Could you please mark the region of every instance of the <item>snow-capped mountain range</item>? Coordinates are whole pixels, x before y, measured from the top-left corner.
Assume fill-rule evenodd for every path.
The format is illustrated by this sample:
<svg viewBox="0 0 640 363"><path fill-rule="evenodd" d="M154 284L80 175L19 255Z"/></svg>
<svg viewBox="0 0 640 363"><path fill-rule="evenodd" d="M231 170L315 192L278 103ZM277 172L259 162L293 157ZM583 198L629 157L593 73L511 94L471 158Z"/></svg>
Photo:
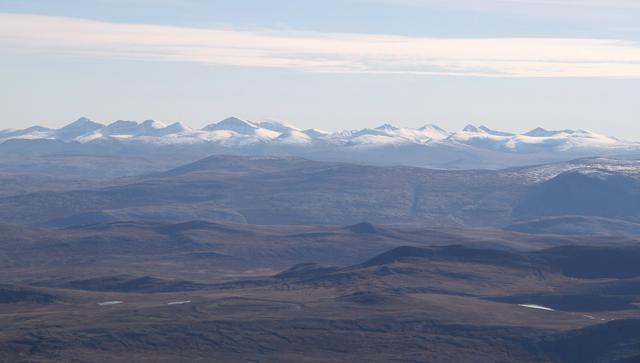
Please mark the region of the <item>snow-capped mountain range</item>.
<svg viewBox="0 0 640 363"><path fill-rule="evenodd" d="M569 130L551 131L540 128L535 129L523 134L515 134L493 130L486 127L469 125L459 132L449 132L435 125L429 124L417 129L396 127L390 124L385 124L378 127L343 131L331 133L315 129L303 130L287 123L274 121L254 122L231 117L196 130L179 123L167 125L151 120L140 123L133 121L116 121L106 126L83 117L59 129L51 129L39 126L35 126L20 130L0 130L0 142L12 139L53 139L68 142L86 143L102 139L107 139L130 142L170 144L215 143L226 145L243 145L260 143L279 144L312 145L316 141L356 147L375 147L388 145L444 143L473 146L509 151L524 151L544 147L562 151L574 148L606 148L610 147L623 148L639 147L638 143L624 142L614 137L606 136L584 130Z"/></svg>
<svg viewBox="0 0 640 363"><path fill-rule="evenodd" d="M90 146L107 142L122 145L133 145L154 148L171 145L182 149L199 146L200 150L211 146L213 152L229 152L289 155L332 160L375 162L449 168L494 168L560 160L586 156L596 156L618 154L635 154L640 152L640 143L626 141L585 130L566 130L552 131L539 128L520 134L497 131L484 126L467 125L462 131L450 132L431 124L418 128L403 128L388 124L373 128L340 131L331 133L316 129L302 129L286 123L274 121L254 122L233 117L206 126L200 129L192 129L180 123L167 125L151 120L139 123L134 121L116 121L106 126L83 117L59 129L51 129L39 126L35 126L20 130L0 130L0 144L12 140L52 140L65 143Z"/></svg>

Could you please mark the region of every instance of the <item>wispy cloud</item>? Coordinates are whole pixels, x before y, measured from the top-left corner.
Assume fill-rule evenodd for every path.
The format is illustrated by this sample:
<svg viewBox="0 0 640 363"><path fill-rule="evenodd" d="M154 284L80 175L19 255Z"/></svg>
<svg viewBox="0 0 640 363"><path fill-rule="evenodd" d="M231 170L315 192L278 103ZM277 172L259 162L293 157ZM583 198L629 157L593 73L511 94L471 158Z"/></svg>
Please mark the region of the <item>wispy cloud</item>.
<svg viewBox="0 0 640 363"><path fill-rule="evenodd" d="M553 7L564 6L583 7L614 8L640 8L640 5L637 0L487 0L480 2L476 0L453 0L445 2L441 0L356 0L363 2L379 2L398 3L412 5L423 5L462 6L473 6L482 7L518 5L555 6Z"/></svg>
<svg viewBox="0 0 640 363"><path fill-rule="evenodd" d="M508 38L486 38L482 39L409 37L385 35L283 31L267 30L209 29L156 25L111 23L73 18L0 13L0 47L24 51L85 57L134 60L187 62L214 65L287 68L315 72L409 74L493 77L605 77L640 78L640 45L634 42L610 39Z"/></svg>
<svg viewBox="0 0 640 363"><path fill-rule="evenodd" d="M637 29L637 20L640 15L640 1L636 0L481 0L385 0L349 0L355 2L373 4L386 4L396 6L415 7L450 10L487 14L496 14L509 17L543 19L581 25L589 24L595 26L612 26L616 25L628 28Z"/></svg>
<svg viewBox="0 0 640 363"><path fill-rule="evenodd" d="M636 0L487 0L483 1L473 0L452 0L448 1L436 0L351 0L366 3L387 3L396 5L419 6L450 8L463 10L484 11L512 11L516 10L525 11L529 11L533 9L541 9L552 10L549 16L553 16L553 12L571 10L575 14L587 11L614 11L640 9L640 3Z"/></svg>

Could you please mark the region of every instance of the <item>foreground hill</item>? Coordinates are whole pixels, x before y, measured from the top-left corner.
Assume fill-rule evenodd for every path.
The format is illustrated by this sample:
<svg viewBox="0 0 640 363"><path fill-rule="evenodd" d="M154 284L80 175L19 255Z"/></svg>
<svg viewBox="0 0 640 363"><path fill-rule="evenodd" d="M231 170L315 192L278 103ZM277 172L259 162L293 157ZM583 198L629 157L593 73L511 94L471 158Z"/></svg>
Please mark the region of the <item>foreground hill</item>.
<svg viewBox="0 0 640 363"><path fill-rule="evenodd" d="M346 226L260 226L241 224L225 224L206 222L164 223L113 222L52 230L0 224L0 271L5 277L4 282L18 282L48 280L53 276L76 279L79 275L86 279L108 275L151 276L168 279L194 280L205 282L228 280L238 276L270 274L302 262L316 262L333 265L353 264L394 247L406 245L421 246L456 244L505 250L529 250L569 244L612 245L626 244L636 240L632 237L583 237L539 236L496 230L416 228L365 224ZM60 280L54 283L61 286L68 282ZM117 280L108 284L117 284L124 282Z"/></svg>
<svg viewBox="0 0 640 363"><path fill-rule="evenodd" d="M311 263L299 264L271 276L256 276L219 283L209 274L209 282L121 274L90 278L51 273L48 280L0 286L0 322L5 328L0 333L0 361L34 360L43 362L66 361L156 362L203 361L241 361L288 362L311 361L385 362L392 360L403 362L565 362L569 363L634 362L640 358L640 309L640 270L635 262L640 256L638 244L602 247L568 246L532 251L508 251L455 245L443 246L399 246L344 268ZM384 231L380 226L354 226L341 230L358 244L356 235ZM183 269L197 270L203 267L177 261ZM153 266L153 260L139 260L138 265ZM113 270L133 271L122 264Z"/></svg>
<svg viewBox="0 0 640 363"><path fill-rule="evenodd" d="M627 219L636 221L640 215L640 181L636 178L619 173L597 170L579 170L563 173L549 180L534 186L528 191L515 207L515 214L519 216L547 216L580 215Z"/></svg>

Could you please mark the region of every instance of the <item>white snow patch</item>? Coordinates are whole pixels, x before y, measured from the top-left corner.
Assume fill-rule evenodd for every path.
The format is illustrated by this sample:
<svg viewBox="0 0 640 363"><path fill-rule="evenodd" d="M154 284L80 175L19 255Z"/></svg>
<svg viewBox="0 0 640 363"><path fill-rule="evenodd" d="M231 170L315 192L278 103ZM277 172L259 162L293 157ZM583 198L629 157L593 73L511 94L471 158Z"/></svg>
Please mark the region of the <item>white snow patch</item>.
<svg viewBox="0 0 640 363"><path fill-rule="evenodd" d="M107 306L121 304L124 302L122 301L107 301L103 302L97 303L97 305L102 306Z"/></svg>
<svg viewBox="0 0 640 363"><path fill-rule="evenodd" d="M182 305L191 303L191 301L189 300L186 301L169 302L168 301L167 305Z"/></svg>
<svg viewBox="0 0 640 363"><path fill-rule="evenodd" d="M280 136L282 134L279 132L263 128L259 128L254 131L256 137L260 139L264 139L269 140L274 139Z"/></svg>
<svg viewBox="0 0 640 363"><path fill-rule="evenodd" d="M298 144L296 145L305 144L309 144L313 141L311 137L304 133L296 130L284 133L278 137L275 141L284 144Z"/></svg>
<svg viewBox="0 0 640 363"><path fill-rule="evenodd" d="M528 308L541 310L550 311L554 311L556 310L547 307L535 304L519 304L517 305L523 307Z"/></svg>

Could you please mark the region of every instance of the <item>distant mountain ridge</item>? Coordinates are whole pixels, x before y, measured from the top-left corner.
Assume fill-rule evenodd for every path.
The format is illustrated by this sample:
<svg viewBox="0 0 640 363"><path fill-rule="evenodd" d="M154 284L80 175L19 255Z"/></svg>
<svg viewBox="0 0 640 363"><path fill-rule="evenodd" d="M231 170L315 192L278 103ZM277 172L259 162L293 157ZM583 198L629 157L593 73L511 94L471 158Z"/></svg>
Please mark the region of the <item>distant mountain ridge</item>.
<svg viewBox="0 0 640 363"><path fill-rule="evenodd" d="M128 149L135 149L138 153L159 148L175 148L194 155L194 159L210 154L220 153L250 155L297 156L326 161L340 161L385 164L396 164L449 169L469 169L473 168L492 169L568 160L583 157L618 155L640 156L640 143L627 141L585 130L559 130L555 131L538 128L522 134L515 134L491 129L485 126L468 125L462 131L450 132L431 124L418 128L403 128L387 123L378 127L330 132L314 129L304 130L287 123L276 121L257 122L230 117L199 129L192 129L180 123L167 125L151 120L140 122L118 120L106 126L83 117L58 130L35 126L20 130L0 130L0 151L15 151L13 144L20 145L38 140L57 141L72 145L76 148L91 150L98 146L105 152L116 150L126 153Z"/></svg>
<svg viewBox="0 0 640 363"><path fill-rule="evenodd" d="M379 231L369 224L361 223L485 228L492 227L539 233L582 234L586 232L604 234L629 234L640 229L640 162L598 158L496 171L488 170L447 171L411 167L379 166L313 161L296 157L238 156L215 155L171 170L118 180L113 184L89 188L48 191L0 196L0 222L55 227L73 226L118 221L172 222L207 221L244 224L276 225L317 224L327 225L354 224L350 229L354 234L374 236Z"/></svg>

